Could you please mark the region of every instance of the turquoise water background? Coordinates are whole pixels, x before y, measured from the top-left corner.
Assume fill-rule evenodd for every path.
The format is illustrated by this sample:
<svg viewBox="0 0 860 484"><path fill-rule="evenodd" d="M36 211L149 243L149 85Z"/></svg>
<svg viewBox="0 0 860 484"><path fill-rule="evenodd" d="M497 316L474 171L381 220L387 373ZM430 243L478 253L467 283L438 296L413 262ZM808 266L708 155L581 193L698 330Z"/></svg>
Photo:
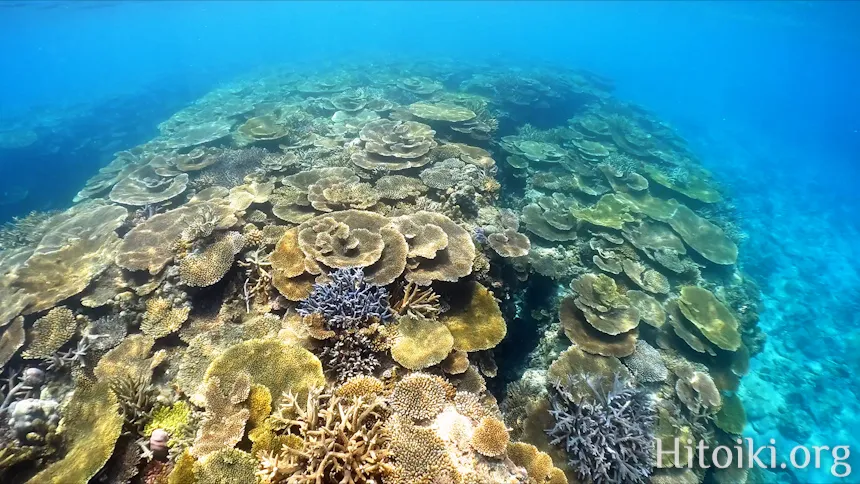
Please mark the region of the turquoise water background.
<svg viewBox="0 0 860 484"><path fill-rule="evenodd" d="M144 142L155 134L158 123L220 82L277 66L336 65L341 62L447 57L462 62L495 60L526 69L541 62L586 68L616 80L619 96L640 103L674 125L684 135L725 187L741 216L748 237L741 250L743 266L760 284L764 299L761 327L769 334L765 350L756 359L742 390L750 421L746 434L759 440L775 439L782 450L795 445L852 445L851 464L860 476L860 376L860 84L860 3L848 2L286 2L0 2L0 130L33 129L39 141L25 148L0 151L0 222L35 209L62 208L113 152ZM824 469L776 476L788 482L834 482Z"/></svg>

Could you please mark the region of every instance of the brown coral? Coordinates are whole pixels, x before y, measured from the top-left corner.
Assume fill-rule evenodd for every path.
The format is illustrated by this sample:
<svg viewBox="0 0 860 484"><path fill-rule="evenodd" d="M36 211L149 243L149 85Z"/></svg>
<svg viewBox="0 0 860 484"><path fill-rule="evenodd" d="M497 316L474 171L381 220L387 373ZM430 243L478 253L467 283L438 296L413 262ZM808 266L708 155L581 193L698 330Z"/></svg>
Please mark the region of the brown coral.
<svg viewBox="0 0 860 484"><path fill-rule="evenodd" d="M36 321L28 333L29 342L21 356L26 359L49 359L66 343L75 335L77 328L77 320L75 314L69 309L65 307L58 307L53 309L44 316Z"/></svg>
<svg viewBox="0 0 860 484"><path fill-rule="evenodd" d="M627 332L616 335L609 335L596 329L585 321L581 313L577 308L573 297L569 296L562 300L559 311L559 316L564 333L576 346L589 353L604 356L624 357L633 354L639 331L635 328Z"/></svg>
<svg viewBox="0 0 860 484"><path fill-rule="evenodd" d="M232 380L222 380L217 377L207 378L205 394L205 404L206 410L197 433L191 453L197 457L201 457L221 449L229 449L236 445L243 437L246 423L250 416L250 410L241 405L249 396L251 385L250 376L246 373L239 373L232 376Z"/></svg>
<svg viewBox="0 0 860 484"><path fill-rule="evenodd" d="M397 217L391 220L409 244L408 256L412 259L405 276L408 281L421 285L428 285L434 281L454 282L470 274L476 253L475 247L469 232L446 216L442 214L424 211L420 211L413 214Z"/></svg>
<svg viewBox="0 0 860 484"><path fill-rule="evenodd" d="M505 453L508 444L510 439L508 431L504 423L496 418L490 417L484 417L475 428L471 443L472 447L479 453L488 457L497 457Z"/></svg>
<svg viewBox="0 0 860 484"><path fill-rule="evenodd" d="M174 308L170 302L163 298L153 298L147 301L146 310L140 328L143 333L156 339L164 337L177 331L183 323L187 320L190 310L188 307Z"/></svg>
<svg viewBox="0 0 860 484"><path fill-rule="evenodd" d="M507 333L507 326L498 304L493 295L487 288L476 282L471 282L470 287L470 297L466 307L459 309L454 309L442 318L442 322L447 326L454 338L454 349L469 352L491 349L500 343Z"/></svg>
<svg viewBox="0 0 860 484"><path fill-rule="evenodd" d="M488 242L491 248L498 254L503 257L521 257L527 255L531 247L528 237L514 230L508 229L501 233L494 233L488 236Z"/></svg>
<svg viewBox="0 0 860 484"><path fill-rule="evenodd" d="M367 123L361 130L359 134L360 138L364 143L364 149L356 152L352 156L352 161L355 165L368 170L383 170L394 171L423 166L432 160L427 155L437 144L433 138L435 131L425 124L412 121L394 121L386 119L378 119Z"/></svg>
<svg viewBox="0 0 860 484"><path fill-rule="evenodd" d="M576 294L574 303L583 313L587 322L597 330L610 335L617 335L628 332L636 328L639 322L639 312L631 303L625 294L620 291L614 280L604 274L597 275L591 274L585 274L572 282L571 287Z"/></svg>
<svg viewBox="0 0 860 484"><path fill-rule="evenodd" d="M397 413L413 420L422 420L431 419L441 412L448 401L448 395L453 392L450 384L442 378L437 376L423 373L413 373L397 383L391 395L391 407Z"/></svg>
<svg viewBox="0 0 860 484"><path fill-rule="evenodd" d="M210 286L220 281L233 265L236 255L245 247L245 238L240 232L228 232L222 236L215 242L205 248L200 252L191 254L185 257L180 261L179 268L181 282L191 287L205 287Z"/></svg>

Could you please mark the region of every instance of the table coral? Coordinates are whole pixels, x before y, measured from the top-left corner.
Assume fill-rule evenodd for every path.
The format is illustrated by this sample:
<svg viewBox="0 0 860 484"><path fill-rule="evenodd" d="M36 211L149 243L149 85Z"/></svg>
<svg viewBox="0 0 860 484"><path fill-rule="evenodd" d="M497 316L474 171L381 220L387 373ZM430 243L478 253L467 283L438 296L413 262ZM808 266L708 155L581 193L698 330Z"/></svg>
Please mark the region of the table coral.
<svg viewBox="0 0 860 484"><path fill-rule="evenodd" d="M491 349L500 343L507 333L507 326L498 304L492 293L479 283L472 283L470 290L471 296L464 308L452 310L442 318L442 322L447 326L454 338L454 349L468 352Z"/></svg>

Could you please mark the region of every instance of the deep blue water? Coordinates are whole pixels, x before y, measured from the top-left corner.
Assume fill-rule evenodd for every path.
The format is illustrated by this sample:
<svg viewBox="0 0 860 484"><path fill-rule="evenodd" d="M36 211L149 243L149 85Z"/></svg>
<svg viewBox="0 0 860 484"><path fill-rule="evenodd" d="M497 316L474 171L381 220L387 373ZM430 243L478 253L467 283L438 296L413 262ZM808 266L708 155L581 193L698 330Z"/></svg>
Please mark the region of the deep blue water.
<svg viewBox="0 0 860 484"><path fill-rule="evenodd" d="M747 435L793 443L852 445L852 460L860 473L860 426L858 332L860 325L860 37L860 2L599 2L320 2L6 2L0 4L0 130L31 129L39 139L26 148L0 150L0 192L16 199L0 205L0 221L33 210L65 207L83 184L116 151L144 142L155 134L157 124L222 81L278 65L335 65L344 61L415 59L444 56L463 62L491 59L528 67L540 61L589 69L616 80L619 97L639 102L676 126L726 187L739 211L748 238L742 249L743 266L760 284L766 302L761 324L770 337L764 353L758 356L743 388L750 418ZM827 470L798 475L802 481L828 482Z"/></svg>

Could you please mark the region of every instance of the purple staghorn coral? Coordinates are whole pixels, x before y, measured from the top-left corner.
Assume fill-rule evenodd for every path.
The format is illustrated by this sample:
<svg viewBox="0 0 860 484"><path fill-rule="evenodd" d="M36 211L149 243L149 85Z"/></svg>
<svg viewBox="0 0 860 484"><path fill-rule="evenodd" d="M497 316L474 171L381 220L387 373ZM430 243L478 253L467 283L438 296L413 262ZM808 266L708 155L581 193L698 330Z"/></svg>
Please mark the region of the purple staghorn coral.
<svg viewBox="0 0 860 484"><path fill-rule="evenodd" d="M317 283L309 297L300 303L298 307L298 313L303 316L307 316L311 314L319 314L323 316L329 329L354 329L362 326L374 318L382 322L388 322L393 316L388 299L388 291L383 287L373 285L365 281L362 268L345 268L336 270L329 274L330 281L325 283Z"/></svg>
<svg viewBox="0 0 860 484"><path fill-rule="evenodd" d="M655 413L649 396L639 389L630 387L616 376L608 393L602 388L598 379L586 379L587 383L594 393L595 399L575 399L567 389L574 379L569 377L568 386L556 381L551 397L551 414L556 422L554 427L546 431L551 439L551 444L562 447L567 453L570 465L584 482L591 482L595 484L644 483L649 481L654 462L654 439L653 432Z"/></svg>

